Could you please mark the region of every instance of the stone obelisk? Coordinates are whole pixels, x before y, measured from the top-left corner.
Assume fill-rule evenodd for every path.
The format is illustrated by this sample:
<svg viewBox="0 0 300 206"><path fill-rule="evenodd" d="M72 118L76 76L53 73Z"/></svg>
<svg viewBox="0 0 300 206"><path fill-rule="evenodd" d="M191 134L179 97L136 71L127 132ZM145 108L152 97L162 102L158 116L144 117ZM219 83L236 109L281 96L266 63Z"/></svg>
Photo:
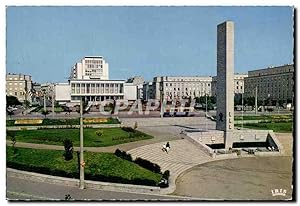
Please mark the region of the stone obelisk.
<svg viewBox="0 0 300 206"><path fill-rule="evenodd" d="M217 26L217 100L216 129L224 131L224 140L225 148L232 148L233 140L232 141L234 126L234 23L231 21L226 21Z"/></svg>

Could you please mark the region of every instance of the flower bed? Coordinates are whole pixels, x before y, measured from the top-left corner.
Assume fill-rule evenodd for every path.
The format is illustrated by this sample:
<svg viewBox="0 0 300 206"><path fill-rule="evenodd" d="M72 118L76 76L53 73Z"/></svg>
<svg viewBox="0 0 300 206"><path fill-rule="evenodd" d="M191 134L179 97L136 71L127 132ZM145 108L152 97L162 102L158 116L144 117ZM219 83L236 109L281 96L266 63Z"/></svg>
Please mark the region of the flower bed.
<svg viewBox="0 0 300 206"><path fill-rule="evenodd" d="M43 123L43 120L41 119L18 119L20 120L15 120L14 124L17 125L38 125Z"/></svg>
<svg viewBox="0 0 300 206"><path fill-rule="evenodd" d="M106 118L84 118L83 121L83 123L87 124L91 124L104 123L108 122L108 119Z"/></svg>

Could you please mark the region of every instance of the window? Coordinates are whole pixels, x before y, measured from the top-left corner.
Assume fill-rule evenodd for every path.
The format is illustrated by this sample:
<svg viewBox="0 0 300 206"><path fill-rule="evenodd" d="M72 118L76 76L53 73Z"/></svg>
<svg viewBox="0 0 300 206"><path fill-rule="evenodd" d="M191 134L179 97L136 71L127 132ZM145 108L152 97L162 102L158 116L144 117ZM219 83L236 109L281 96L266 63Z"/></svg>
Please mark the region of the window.
<svg viewBox="0 0 300 206"><path fill-rule="evenodd" d="M240 88L242 89L242 85Z"/></svg>
<svg viewBox="0 0 300 206"><path fill-rule="evenodd" d="M75 93L75 84L73 82L71 85L71 93Z"/></svg>
<svg viewBox="0 0 300 206"><path fill-rule="evenodd" d="M238 89L238 86L235 88Z"/></svg>
<svg viewBox="0 0 300 206"><path fill-rule="evenodd" d="M81 93L85 93L85 84L83 84L85 83L81 84Z"/></svg>
<svg viewBox="0 0 300 206"><path fill-rule="evenodd" d="M90 93L90 84L87 84L86 93Z"/></svg>
<svg viewBox="0 0 300 206"><path fill-rule="evenodd" d="M76 84L76 93L79 94L80 92L80 84Z"/></svg>

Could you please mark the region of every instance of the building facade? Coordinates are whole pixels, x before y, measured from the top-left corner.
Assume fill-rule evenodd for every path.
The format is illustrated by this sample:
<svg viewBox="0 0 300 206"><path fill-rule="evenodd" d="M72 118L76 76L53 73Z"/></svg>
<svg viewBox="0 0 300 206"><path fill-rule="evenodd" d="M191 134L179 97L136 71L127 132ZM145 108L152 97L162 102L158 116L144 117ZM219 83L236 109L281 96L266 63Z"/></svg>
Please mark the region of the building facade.
<svg viewBox="0 0 300 206"><path fill-rule="evenodd" d="M77 79L79 80L72 80L70 81L71 93L70 91L71 102L80 102L80 97L83 97L85 101L101 101L113 99L117 100L118 99L123 99L124 97L124 85L125 81L123 80L83 80Z"/></svg>
<svg viewBox="0 0 300 206"><path fill-rule="evenodd" d="M108 63L106 63L102 56L86 56L80 62L75 64L71 71L71 76L68 84L58 84L55 91L56 95L56 100L62 103L68 102L75 105L80 102L81 97L88 102L97 102L107 100L117 100L121 99L132 100L137 100L137 86L132 83L125 83L125 80L109 80L109 76Z"/></svg>
<svg viewBox="0 0 300 206"><path fill-rule="evenodd" d="M256 86L257 88L257 96L258 100L262 100L263 101L268 99L271 100L287 102L291 102L293 98L294 92L294 63L285 65L250 71L248 72L248 76L245 80L245 97L255 97Z"/></svg>
<svg viewBox="0 0 300 206"><path fill-rule="evenodd" d="M248 74L234 74L234 90L235 96L241 96L239 95L244 94L245 89L244 80L247 76L248 78ZM213 76L215 77L212 77L212 88L211 86L212 92L212 96L216 96L216 94L217 76Z"/></svg>
<svg viewBox="0 0 300 206"><path fill-rule="evenodd" d="M132 84L137 86L137 99L143 99L143 90L144 78L141 76L133 76L135 77L130 77L127 81L126 83L132 83Z"/></svg>
<svg viewBox="0 0 300 206"><path fill-rule="evenodd" d="M108 80L109 78L109 66L103 58L102 56L85 56L82 60L74 65L71 70L70 79L89 79Z"/></svg>
<svg viewBox="0 0 300 206"><path fill-rule="evenodd" d="M12 74L8 73L7 75L6 73L6 95L9 96L13 96L17 97L20 102L24 102L26 100L30 102L32 102L32 79L30 75L18 74Z"/></svg>
<svg viewBox="0 0 300 206"><path fill-rule="evenodd" d="M168 101L186 99L190 98L194 99L196 97L205 96L205 94L211 97L211 89L212 77L203 77L197 76L193 77L183 76L157 76L159 77L154 77L152 82L144 84L144 96L146 96L143 100L152 99L160 99L162 94L162 98ZM151 91L146 91L149 90Z"/></svg>
<svg viewBox="0 0 300 206"><path fill-rule="evenodd" d="M145 82L143 85L143 98L141 98L145 101L148 101L150 99L155 99L155 95L153 89L153 82L149 81L151 82Z"/></svg>

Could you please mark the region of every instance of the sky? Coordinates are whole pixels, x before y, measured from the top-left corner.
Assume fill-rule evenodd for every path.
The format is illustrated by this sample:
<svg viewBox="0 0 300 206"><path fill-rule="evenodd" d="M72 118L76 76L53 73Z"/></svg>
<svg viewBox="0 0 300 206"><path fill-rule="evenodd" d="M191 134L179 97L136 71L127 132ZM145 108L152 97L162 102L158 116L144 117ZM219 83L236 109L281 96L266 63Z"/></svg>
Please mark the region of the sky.
<svg viewBox="0 0 300 206"><path fill-rule="evenodd" d="M157 7L62 7L57 6L47 7L31 7L11 6L6 8L6 73L22 73L31 75L34 81L39 83L52 82L66 82L69 75L71 67L85 56L102 56L109 64L110 79L126 79L132 76L142 75L145 80L152 80L154 76L197 76L216 76L217 42L217 25L227 20L232 20L235 24L235 73L246 73L251 70L260 69L267 67L293 63L293 49L294 45L293 32L293 7L205 7L201 6Z"/></svg>

